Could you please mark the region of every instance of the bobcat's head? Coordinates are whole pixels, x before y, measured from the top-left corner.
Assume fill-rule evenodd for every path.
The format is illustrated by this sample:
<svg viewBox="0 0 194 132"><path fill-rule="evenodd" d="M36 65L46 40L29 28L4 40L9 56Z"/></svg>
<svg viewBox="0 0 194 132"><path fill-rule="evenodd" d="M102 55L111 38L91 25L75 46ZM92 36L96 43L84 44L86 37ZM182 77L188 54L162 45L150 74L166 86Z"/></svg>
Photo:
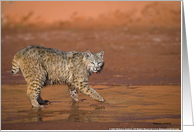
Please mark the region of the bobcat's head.
<svg viewBox="0 0 194 132"><path fill-rule="evenodd" d="M85 54L84 58L87 69L91 72L92 72L96 73L101 71L103 69L104 63L103 57L104 55L104 51L102 51L98 53L91 53L88 49L85 53Z"/></svg>

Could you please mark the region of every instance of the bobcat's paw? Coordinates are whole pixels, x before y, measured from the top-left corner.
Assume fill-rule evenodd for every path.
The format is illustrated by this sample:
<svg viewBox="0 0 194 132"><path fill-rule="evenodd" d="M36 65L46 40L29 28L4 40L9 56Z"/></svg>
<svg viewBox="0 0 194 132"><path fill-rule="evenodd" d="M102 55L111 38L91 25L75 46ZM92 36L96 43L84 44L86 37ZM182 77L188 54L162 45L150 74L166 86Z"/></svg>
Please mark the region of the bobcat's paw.
<svg viewBox="0 0 194 132"><path fill-rule="evenodd" d="M46 107L44 105L40 105L41 108Z"/></svg>
<svg viewBox="0 0 194 132"><path fill-rule="evenodd" d="M44 105L47 105L51 103L50 101L46 100L44 100Z"/></svg>
<svg viewBox="0 0 194 132"><path fill-rule="evenodd" d="M32 104L32 108L40 108L41 107L42 108L46 106L42 105L39 105L33 106Z"/></svg>
<svg viewBox="0 0 194 132"><path fill-rule="evenodd" d="M74 102L78 103L79 101L79 99L73 99L73 103Z"/></svg>
<svg viewBox="0 0 194 132"><path fill-rule="evenodd" d="M101 98L97 101L101 102L105 102L106 101L102 98Z"/></svg>

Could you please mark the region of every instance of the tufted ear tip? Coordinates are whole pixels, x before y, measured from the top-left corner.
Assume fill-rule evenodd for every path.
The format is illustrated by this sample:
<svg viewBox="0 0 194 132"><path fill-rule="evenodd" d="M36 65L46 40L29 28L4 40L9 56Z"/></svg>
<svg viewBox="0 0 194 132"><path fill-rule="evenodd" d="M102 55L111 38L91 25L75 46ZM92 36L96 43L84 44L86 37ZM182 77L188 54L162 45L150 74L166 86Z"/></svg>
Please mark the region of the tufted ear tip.
<svg viewBox="0 0 194 132"><path fill-rule="evenodd" d="M85 57L87 58L91 56L92 53L88 50L85 52Z"/></svg>
<svg viewBox="0 0 194 132"><path fill-rule="evenodd" d="M104 53L104 51L100 51L102 52L99 52L99 54L103 59Z"/></svg>

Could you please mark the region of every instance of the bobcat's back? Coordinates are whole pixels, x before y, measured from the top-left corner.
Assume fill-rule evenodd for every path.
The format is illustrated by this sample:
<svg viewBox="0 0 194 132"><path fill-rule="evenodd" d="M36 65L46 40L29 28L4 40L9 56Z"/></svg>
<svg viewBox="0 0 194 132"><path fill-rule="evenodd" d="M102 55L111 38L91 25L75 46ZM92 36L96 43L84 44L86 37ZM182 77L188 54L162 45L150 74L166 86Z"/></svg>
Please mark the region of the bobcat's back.
<svg viewBox="0 0 194 132"><path fill-rule="evenodd" d="M30 46L28 47L23 49L16 53L12 62L12 73L15 74L19 71L19 68L21 70L27 82L28 82L28 78L33 78L33 76L38 76L41 78L46 78L46 80L47 84L60 83L69 82L70 84L73 80L72 79L72 75L76 76L76 72L78 75L82 70L82 74L87 73L86 69L84 69L85 64L83 62L84 53L75 51L69 52L65 52L61 51L51 48L47 48L39 46Z"/></svg>

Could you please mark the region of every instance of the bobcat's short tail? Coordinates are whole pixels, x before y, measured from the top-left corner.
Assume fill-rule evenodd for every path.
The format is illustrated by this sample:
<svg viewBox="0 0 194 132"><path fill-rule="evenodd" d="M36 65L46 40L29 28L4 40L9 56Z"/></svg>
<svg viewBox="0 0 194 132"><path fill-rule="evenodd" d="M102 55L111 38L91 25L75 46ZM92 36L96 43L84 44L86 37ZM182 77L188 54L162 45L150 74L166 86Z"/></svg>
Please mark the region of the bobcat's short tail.
<svg viewBox="0 0 194 132"><path fill-rule="evenodd" d="M19 58L18 54L16 54L13 59L12 64L12 71L11 72L12 74L16 74L19 70L20 66L19 65Z"/></svg>

